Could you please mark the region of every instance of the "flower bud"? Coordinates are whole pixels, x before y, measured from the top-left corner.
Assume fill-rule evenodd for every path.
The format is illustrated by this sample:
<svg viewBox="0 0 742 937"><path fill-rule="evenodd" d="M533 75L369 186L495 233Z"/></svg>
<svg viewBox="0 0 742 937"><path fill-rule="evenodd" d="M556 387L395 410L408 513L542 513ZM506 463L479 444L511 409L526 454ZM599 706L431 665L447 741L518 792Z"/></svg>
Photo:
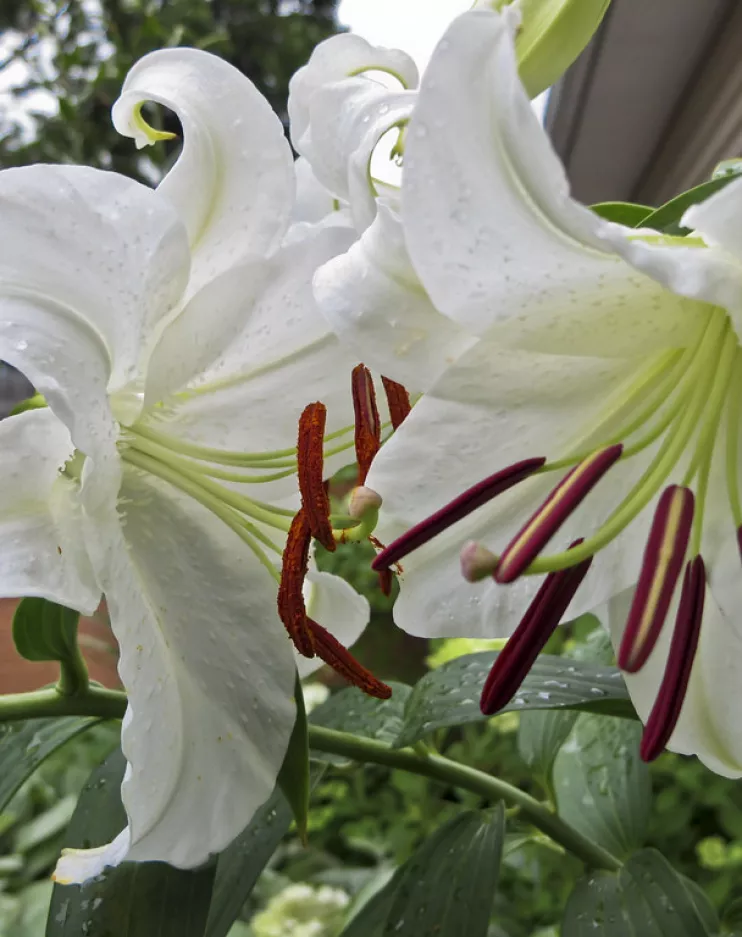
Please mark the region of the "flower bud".
<svg viewBox="0 0 742 937"><path fill-rule="evenodd" d="M516 48L520 77L530 97L534 98L557 81L584 49L598 28L611 0L513 0L513 5L517 4L521 14L521 22L516 35ZM481 0L476 6L500 10L511 4L511 0Z"/></svg>
<svg viewBox="0 0 742 937"><path fill-rule="evenodd" d="M475 541L469 541L463 545L460 555L461 569L464 580L474 583L492 575L498 563L498 557L485 547Z"/></svg>

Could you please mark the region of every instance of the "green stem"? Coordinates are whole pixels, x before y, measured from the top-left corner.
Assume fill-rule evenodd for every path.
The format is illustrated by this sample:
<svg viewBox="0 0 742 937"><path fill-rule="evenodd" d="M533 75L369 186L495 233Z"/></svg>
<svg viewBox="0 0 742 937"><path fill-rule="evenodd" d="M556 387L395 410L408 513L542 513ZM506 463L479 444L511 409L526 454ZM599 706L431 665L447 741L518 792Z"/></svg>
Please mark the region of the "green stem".
<svg viewBox="0 0 742 937"><path fill-rule="evenodd" d="M310 749L343 756L362 763L373 763L403 770L472 792L489 801L501 801L518 808L520 815L565 849L593 868L617 871L622 864L616 857L583 835L530 795L503 780L431 752L418 752L410 748L395 749L385 743L310 724L308 728ZM0 696L0 722L31 718L61 716L91 716L103 718L122 718L127 702L125 693L90 684L86 695L62 696L56 688L46 688L30 693Z"/></svg>
<svg viewBox="0 0 742 937"><path fill-rule="evenodd" d="M395 749L384 743L317 726L309 725L310 748L328 753L344 756L356 761L376 763L403 770L446 783L467 790L491 801L501 800L519 808L521 816L592 868L614 871L620 869L621 863L617 858L570 826L534 798L507 782L442 756L433 754L421 755L409 748Z"/></svg>
<svg viewBox="0 0 742 937"><path fill-rule="evenodd" d="M126 710L127 700L125 693L90 684L85 693L77 695L64 695L55 687L49 687L27 693L0 695L0 722L47 717L70 716L90 716L104 718L121 718Z"/></svg>
<svg viewBox="0 0 742 937"><path fill-rule="evenodd" d="M71 655L60 662L60 677L56 688L59 694L66 696L83 696L87 693L90 686L88 668L79 647L76 642Z"/></svg>

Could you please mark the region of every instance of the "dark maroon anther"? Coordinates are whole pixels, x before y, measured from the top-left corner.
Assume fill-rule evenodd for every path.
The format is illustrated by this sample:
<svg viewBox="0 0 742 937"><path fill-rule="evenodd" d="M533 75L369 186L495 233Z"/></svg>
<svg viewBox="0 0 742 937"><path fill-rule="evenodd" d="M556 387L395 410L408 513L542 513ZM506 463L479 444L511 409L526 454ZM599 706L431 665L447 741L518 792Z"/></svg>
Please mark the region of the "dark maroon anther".
<svg viewBox="0 0 742 937"><path fill-rule="evenodd" d="M692 526L694 510L694 496L690 489L678 486L670 486L663 493L658 503L645 549L642 568L618 655L618 666L628 672L636 672L645 664L655 645L665 620L674 591L682 570Z"/></svg>
<svg viewBox="0 0 742 937"><path fill-rule="evenodd" d="M552 491L546 500L513 539L503 552L494 575L498 583L510 583L520 576L541 551L546 544L604 475L621 456L623 449L621 443L597 451L581 461Z"/></svg>
<svg viewBox="0 0 742 937"><path fill-rule="evenodd" d="M436 512L414 526L378 554L372 564L375 571L388 568L407 555L420 547L482 505L527 478L544 465L546 460L538 457L516 463L488 477L468 489Z"/></svg>
<svg viewBox="0 0 742 937"><path fill-rule="evenodd" d="M514 633L496 659L484 685L480 702L481 711L486 715L492 715L507 705L516 693L539 654L556 628L593 562L591 557L573 567L547 576ZM578 540L570 546L578 546L583 540Z"/></svg>
<svg viewBox="0 0 742 937"><path fill-rule="evenodd" d="M705 565L701 556L697 556L686 565L679 607L665 670L658 694L644 730L640 747L641 758L647 762L654 760L663 751L673 732L679 718L687 690L698 645L703 613L706 583Z"/></svg>

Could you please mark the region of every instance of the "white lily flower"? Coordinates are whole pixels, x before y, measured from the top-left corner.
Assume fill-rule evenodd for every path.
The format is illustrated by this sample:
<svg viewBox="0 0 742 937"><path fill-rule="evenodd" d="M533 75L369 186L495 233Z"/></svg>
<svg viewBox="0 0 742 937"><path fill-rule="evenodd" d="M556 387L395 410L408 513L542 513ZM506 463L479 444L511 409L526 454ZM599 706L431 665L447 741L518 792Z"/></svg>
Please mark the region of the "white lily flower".
<svg viewBox="0 0 742 937"><path fill-rule="evenodd" d="M513 16L477 10L454 21L427 68L408 131L402 199L404 239L416 273L438 310L480 338L440 376L375 460L366 482L384 498L377 535L384 541L403 538L377 559L377 569L402 559L401 594L394 611L399 626L420 635L486 637L516 633L483 695L485 710L499 708L513 689L583 582L571 610L576 614L612 599L610 620L631 695L647 726L642 753L651 758L664 747L697 755L713 770L732 777L742 776L742 735L735 700L742 664L742 636L734 624L742 593L737 538L742 522L739 469L742 311L742 182L737 182L685 215L696 235L682 240L606 224L570 198L564 173L517 77ZM485 580L473 587L460 576L458 554L468 540L462 559L468 576ZM391 339L383 371L398 379ZM534 598L534 577L521 574L549 574Z"/></svg>
<svg viewBox="0 0 742 937"><path fill-rule="evenodd" d="M276 610L278 570L293 512L277 501L296 489L297 423L307 401L321 399L327 404L336 467L352 445L351 366L311 299L311 280L315 267L349 245L349 233L337 228L313 231L300 242L279 248L289 224L294 190L292 158L279 121L251 83L231 66L203 52L179 49L150 54L132 69L114 111L116 125L144 143L156 136L139 116L141 100L158 99L176 111L186 132L182 155L157 192L116 174L72 166L39 166L0 172L0 357L24 372L48 401L48 409L32 410L0 423L4 501L0 547L0 595L39 595L91 615L104 593L121 651L119 670L129 698L121 736L128 767L121 791L129 825L114 842L97 850L68 852L57 867L57 881L80 882L123 860L162 860L184 868L196 867L235 838L273 789L294 722L294 655ZM335 577L310 571L308 587L323 624L343 640L355 637L368 619L368 603Z"/></svg>

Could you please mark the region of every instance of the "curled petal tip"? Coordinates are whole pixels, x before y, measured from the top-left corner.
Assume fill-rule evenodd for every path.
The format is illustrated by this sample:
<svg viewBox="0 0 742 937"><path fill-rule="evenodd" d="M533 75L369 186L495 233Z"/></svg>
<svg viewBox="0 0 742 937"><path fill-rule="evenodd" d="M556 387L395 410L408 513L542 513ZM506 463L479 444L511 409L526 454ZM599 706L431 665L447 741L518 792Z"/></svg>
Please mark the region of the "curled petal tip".
<svg viewBox="0 0 742 937"><path fill-rule="evenodd" d="M497 565L498 557L485 547L475 541L469 541L462 547L460 555L461 571L465 580L472 583L477 582L492 575Z"/></svg>

